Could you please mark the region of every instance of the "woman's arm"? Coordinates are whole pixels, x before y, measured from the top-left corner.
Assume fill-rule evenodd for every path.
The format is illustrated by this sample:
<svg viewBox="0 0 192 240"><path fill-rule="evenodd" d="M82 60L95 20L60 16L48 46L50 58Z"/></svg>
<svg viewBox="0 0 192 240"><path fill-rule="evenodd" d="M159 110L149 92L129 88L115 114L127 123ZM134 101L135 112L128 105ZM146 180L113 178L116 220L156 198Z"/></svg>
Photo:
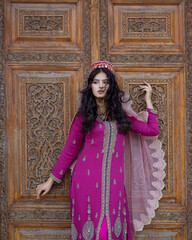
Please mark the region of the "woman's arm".
<svg viewBox="0 0 192 240"><path fill-rule="evenodd" d="M85 135L82 132L82 123L83 117L78 115L77 115L73 121L71 126L67 140L64 148L61 153L53 170L50 176L57 182L60 183L64 175L73 162L76 158L83 142L84 138Z"/></svg>
<svg viewBox="0 0 192 240"><path fill-rule="evenodd" d="M159 130L158 120L157 122L158 115L157 115L151 111L152 110L148 108L147 110L149 114L148 117L148 121L147 123L141 122L143 121L138 120L134 117L129 117L128 115L128 119L129 119L131 123L133 128L130 130L136 133L138 133L144 136L155 136L159 135L160 131Z"/></svg>
<svg viewBox="0 0 192 240"><path fill-rule="evenodd" d="M149 113L148 118L148 122L146 123L140 121L133 117L128 117L131 122L133 127L132 130L133 132L138 133L145 136L154 136L159 135L159 127L157 119L158 117L159 116L154 113L153 112L153 105L151 100L152 92L152 88L150 84L146 82L145 81L145 85L139 85L143 92L144 91L146 92L145 97L146 104L148 113Z"/></svg>
<svg viewBox="0 0 192 240"><path fill-rule="evenodd" d="M60 183L65 173L75 159L80 149L84 139L84 133L83 135L81 131L82 129L82 123L83 117L78 115L77 115L73 121L71 126L67 140L64 148L61 153L53 170L48 180L45 182L37 186L36 192L37 194L37 199L39 199L42 192L42 196L48 193L50 190L52 186L54 181Z"/></svg>

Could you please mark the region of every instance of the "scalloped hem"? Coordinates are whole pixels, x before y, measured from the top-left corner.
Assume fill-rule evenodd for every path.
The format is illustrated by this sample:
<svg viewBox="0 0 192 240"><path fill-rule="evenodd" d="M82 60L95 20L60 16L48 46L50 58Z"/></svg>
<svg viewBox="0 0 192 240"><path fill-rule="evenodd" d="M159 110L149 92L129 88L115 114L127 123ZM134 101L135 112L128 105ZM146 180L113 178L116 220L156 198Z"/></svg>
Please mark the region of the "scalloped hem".
<svg viewBox="0 0 192 240"><path fill-rule="evenodd" d="M159 201L162 197L162 190L164 187L165 186L163 181L165 177L165 173L164 169L166 165L164 158L165 153L164 152L162 149L162 144L158 139L156 136L156 140L154 140L152 144L149 145L149 148L153 150L156 150L152 155L158 159L159 160L152 165L158 170L153 173L153 176L157 178L157 180L151 183L157 189L150 192L152 198L148 200L149 206L151 206L147 208L147 211L148 215L142 214L140 216L141 221L137 220L133 220L133 224L135 229L135 231L142 231L145 225L147 225L151 223L153 217L154 219L155 215L155 211L159 206Z"/></svg>

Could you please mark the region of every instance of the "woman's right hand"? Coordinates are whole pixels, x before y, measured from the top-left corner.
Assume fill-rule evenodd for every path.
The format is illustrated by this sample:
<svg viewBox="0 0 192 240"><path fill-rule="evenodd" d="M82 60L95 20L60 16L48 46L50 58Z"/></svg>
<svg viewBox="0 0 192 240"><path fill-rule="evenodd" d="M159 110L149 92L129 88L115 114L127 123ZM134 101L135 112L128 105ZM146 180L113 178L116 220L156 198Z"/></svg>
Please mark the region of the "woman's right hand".
<svg viewBox="0 0 192 240"><path fill-rule="evenodd" d="M44 196L46 194L49 192L52 186L54 181L53 178L49 177L49 179L45 182L37 186L36 190L37 196L36 200L37 199L40 199L40 195Z"/></svg>

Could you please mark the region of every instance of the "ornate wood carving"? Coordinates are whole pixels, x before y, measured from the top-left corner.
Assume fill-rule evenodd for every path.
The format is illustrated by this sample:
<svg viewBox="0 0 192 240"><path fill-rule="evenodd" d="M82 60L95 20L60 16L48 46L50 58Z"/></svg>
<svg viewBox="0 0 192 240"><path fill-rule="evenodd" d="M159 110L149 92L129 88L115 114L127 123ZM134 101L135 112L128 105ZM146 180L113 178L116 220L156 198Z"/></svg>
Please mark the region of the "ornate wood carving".
<svg viewBox="0 0 192 240"><path fill-rule="evenodd" d="M27 165L27 170L22 173L22 175L27 182L23 181L24 186L23 193L30 193L32 189L35 189L37 185L43 182L47 179L57 160L63 148L66 137L63 132L64 128L64 110L67 117L69 114L69 83L68 85L69 78L55 78L53 79L49 78L50 83L46 83L47 78L35 79L31 78L26 79L30 82L25 84L26 89L22 89L22 92L25 93L22 105L26 104L26 113L22 110L22 116L25 116L23 123L27 122L27 127L26 131L27 139L23 138L23 142L22 145L25 146L25 142L27 142L27 157L25 154L26 148L23 152L24 158L22 162ZM68 118L65 118L65 127L67 132L69 126ZM22 77L21 81L26 82L25 78ZM35 83L38 81L44 83ZM65 99L65 105L63 104ZM64 92L66 93L64 97ZM59 83L52 83L57 82Z"/></svg>
<svg viewBox="0 0 192 240"><path fill-rule="evenodd" d="M44 36L53 37L57 36L69 37L69 10L51 10L47 11L33 10L27 10L19 9L15 11L19 19L17 20L19 23L19 36Z"/></svg>
<svg viewBox="0 0 192 240"><path fill-rule="evenodd" d="M162 38L166 38L171 36L171 13L169 12L150 12L144 11L146 12L134 12L122 13L123 37L130 38L140 38L150 37L153 39L161 37Z"/></svg>
<svg viewBox="0 0 192 240"><path fill-rule="evenodd" d="M42 239L51 240L55 239L60 240L65 240L70 239L70 230L59 230L55 229L47 230L34 230L36 229L30 230L23 230L17 229L18 234L16 235L18 236L17 240L21 239L26 240L28 240L33 239L31 240L38 239Z"/></svg>
<svg viewBox="0 0 192 240"><path fill-rule="evenodd" d="M69 209L66 211L64 211L64 209L60 210L61 211L53 209L55 210L50 209L46 210L38 209L35 209L31 210L14 210L9 212L9 218L11 221L16 220L29 220L33 221L35 220L39 222L39 221L44 220L51 221L49 220L62 221L66 220L70 222L70 213Z"/></svg>
<svg viewBox="0 0 192 240"><path fill-rule="evenodd" d="M174 54L169 55L165 53L166 54L143 54L139 53L141 54L127 54L129 55L121 54L108 54L108 57L109 61L116 63L118 63L120 62L124 64L128 64L147 63L153 64L154 63L160 64L167 63L171 64L176 63L184 63L185 59L184 55Z"/></svg>
<svg viewBox="0 0 192 240"><path fill-rule="evenodd" d="M6 92L5 69L4 50L5 38L4 40L5 35L4 14L4 1L0 1L0 15L1 13L0 22L0 239L8 239L8 226L7 205L8 198L7 193L7 147L6 126L6 108L7 104L6 99Z"/></svg>
<svg viewBox="0 0 192 240"><path fill-rule="evenodd" d="M81 15L82 7L82 1L74 1L70 3L65 2L57 4L56 2L51 4L42 3L32 4L26 1L27 2L20 3L16 1L13 3L9 0L7 0L7 7L6 5L7 13L6 20L8 29L9 27L11 32L7 37L6 48L10 50L19 50L26 49L30 51L33 50L37 51L38 50L45 49L49 50L53 49L63 51L70 50L74 53L75 52L79 53L82 49L83 44L82 39L82 13Z"/></svg>
<svg viewBox="0 0 192 240"><path fill-rule="evenodd" d="M187 190L188 188L187 197L187 203L188 207L187 216L187 233L188 239L192 239L192 213L191 215L192 209L192 190L191 192L192 186L192 143L191 145L192 139L192 96L191 92L192 86L192 38L191 34L192 24L192 1L188 0L186 2L185 8L185 12L186 20L185 18L186 26L185 24L186 40L186 53L187 57L186 61L187 69L187 87L186 85L187 93L187 97L186 95L187 103L187 129L186 134L187 132L186 138L187 144L186 148L187 152Z"/></svg>
<svg viewBox="0 0 192 240"><path fill-rule="evenodd" d="M37 52L26 52L24 53L11 53L7 55L7 60L11 62L25 61L30 62L40 62L59 63L66 62L64 63L71 62L79 62L83 61L83 56L80 54L70 53L59 53L43 52L45 53Z"/></svg>
<svg viewBox="0 0 192 240"><path fill-rule="evenodd" d="M122 4L125 2L123 1L119 1L115 3L112 1L108 1L109 23L108 21L109 34L108 38L109 48L109 53L113 53L113 52L121 54L123 52L140 52L147 51L159 53L161 50L173 53L179 52L183 53L185 48L184 43L184 34L183 30L184 20L184 1L177 3L169 2L169 5L164 6L162 0L157 3L149 2L145 2L139 5L133 1L131 5Z"/></svg>

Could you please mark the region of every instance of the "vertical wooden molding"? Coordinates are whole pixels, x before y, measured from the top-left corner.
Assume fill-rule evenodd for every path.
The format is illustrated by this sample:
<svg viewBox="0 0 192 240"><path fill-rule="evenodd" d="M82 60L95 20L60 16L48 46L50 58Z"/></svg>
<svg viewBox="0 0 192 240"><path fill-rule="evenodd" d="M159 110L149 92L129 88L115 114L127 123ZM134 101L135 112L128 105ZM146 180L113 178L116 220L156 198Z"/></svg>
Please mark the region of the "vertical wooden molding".
<svg viewBox="0 0 192 240"><path fill-rule="evenodd" d="M100 60L100 39L99 22L99 7L98 0L91 0L90 8L91 10L91 64L93 64L95 62Z"/></svg>

